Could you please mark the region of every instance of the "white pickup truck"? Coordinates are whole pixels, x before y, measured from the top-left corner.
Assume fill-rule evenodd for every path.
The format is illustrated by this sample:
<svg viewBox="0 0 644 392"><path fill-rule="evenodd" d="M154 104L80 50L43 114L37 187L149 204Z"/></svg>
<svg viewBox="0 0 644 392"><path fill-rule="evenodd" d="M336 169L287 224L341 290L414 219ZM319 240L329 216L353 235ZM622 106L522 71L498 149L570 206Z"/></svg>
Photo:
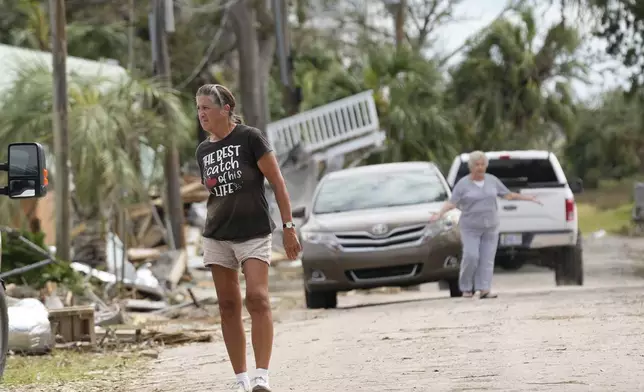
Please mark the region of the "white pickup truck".
<svg viewBox="0 0 644 392"><path fill-rule="evenodd" d="M519 150L517 151L493 151L485 153L489 162L487 172L498 177L512 192L535 195L544 205L528 202L499 199L500 233L496 264L505 269L517 269L527 262L551 268L555 271L555 281L557 285L583 285L582 237L578 227L578 220L574 194L582 191L582 182L578 179L569 183L557 158L551 151ZM468 164L469 154L464 153L455 158L447 176L447 183L453 188L457 181L469 173Z"/></svg>

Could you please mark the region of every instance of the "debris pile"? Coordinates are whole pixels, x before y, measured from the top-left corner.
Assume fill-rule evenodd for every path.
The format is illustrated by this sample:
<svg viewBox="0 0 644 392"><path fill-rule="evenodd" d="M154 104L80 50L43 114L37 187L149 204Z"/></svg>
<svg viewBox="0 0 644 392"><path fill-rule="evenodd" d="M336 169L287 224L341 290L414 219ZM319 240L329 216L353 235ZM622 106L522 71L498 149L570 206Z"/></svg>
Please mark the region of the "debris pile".
<svg viewBox="0 0 644 392"><path fill-rule="evenodd" d="M127 239L128 249L116 233L109 232L106 237L106 265L91 266L92 263L73 262L70 267L84 276L83 287L73 290L49 281L40 291L27 285L6 284L9 309L10 330L9 351L15 353L45 353L55 348L126 348L178 344L211 340L217 330L216 324L218 313L216 306L206 309L206 305L216 305L217 301L213 285L203 267L201 247L201 229L205 221L205 203L209 195L196 177L184 176L184 184L181 189L184 205L190 206L186 212L185 232L187 243L186 249L176 250L170 246L163 222L163 203L160 197L152 198L150 203L131 206L127 214L129 233ZM196 315L202 319L197 325L173 324L175 320L191 318ZM42 265L53 263L52 252L29 244L46 258ZM190 271L203 270L198 282ZM7 275L18 275L23 271L10 271ZM204 321L216 327L203 328Z"/></svg>
<svg viewBox="0 0 644 392"><path fill-rule="evenodd" d="M10 301L10 351L16 353L42 353L58 348L118 349L129 350L136 348L144 350L156 346L208 341L219 335L219 318L216 293L208 270L204 269L201 233L205 220L208 194L197 177L185 176L181 191L185 207L185 249L173 249L163 224L164 218L163 203L161 197L153 197L150 203L131 206L126 213L127 233L126 244L115 232L108 232L106 236L104 265L94 265L95 261L73 262L69 266L83 277L82 285L73 289L49 281L40 291L27 285L7 284L6 291ZM287 259L282 253L273 253L274 262L270 274L273 281L287 280L301 290L300 264L296 262L283 262ZM53 249L47 251L31 243L47 260L27 267L32 270L56 261L52 260ZM4 274L19 275L22 271L13 271Z"/></svg>

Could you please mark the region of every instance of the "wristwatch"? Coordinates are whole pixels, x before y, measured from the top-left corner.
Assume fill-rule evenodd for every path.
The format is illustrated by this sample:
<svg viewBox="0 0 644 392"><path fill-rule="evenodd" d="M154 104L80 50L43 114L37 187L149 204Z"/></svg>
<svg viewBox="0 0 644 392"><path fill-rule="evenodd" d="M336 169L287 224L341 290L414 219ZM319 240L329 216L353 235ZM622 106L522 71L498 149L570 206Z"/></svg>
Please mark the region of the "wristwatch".
<svg viewBox="0 0 644 392"><path fill-rule="evenodd" d="M295 228L295 224L291 221L289 222L287 222L283 224L283 229L293 229Z"/></svg>

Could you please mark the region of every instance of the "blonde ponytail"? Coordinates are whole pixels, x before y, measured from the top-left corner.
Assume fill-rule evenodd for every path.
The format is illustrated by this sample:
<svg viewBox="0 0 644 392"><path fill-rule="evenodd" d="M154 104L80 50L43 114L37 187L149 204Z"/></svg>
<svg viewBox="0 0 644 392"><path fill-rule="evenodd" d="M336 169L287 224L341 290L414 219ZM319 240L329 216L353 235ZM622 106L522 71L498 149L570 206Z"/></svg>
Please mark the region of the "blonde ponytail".
<svg viewBox="0 0 644 392"><path fill-rule="evenodd" d="M232 113L231 116L232 121L236 124L244 124L243 119L240 115Z"/></svg>

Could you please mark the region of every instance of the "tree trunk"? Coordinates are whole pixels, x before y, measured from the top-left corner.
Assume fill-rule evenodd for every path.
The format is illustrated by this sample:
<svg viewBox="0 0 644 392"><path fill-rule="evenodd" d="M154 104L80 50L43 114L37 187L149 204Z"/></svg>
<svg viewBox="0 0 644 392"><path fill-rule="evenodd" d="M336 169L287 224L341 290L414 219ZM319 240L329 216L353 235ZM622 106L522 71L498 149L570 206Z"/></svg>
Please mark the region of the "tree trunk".
<svg viewBox="0 0 644 392"><path fill-rule="evenodd" d="M266 110L262 108L262 83L260 81L260 64L258 38L256 27L256 17L251 0L241 0L231 7L231 12L234 30L237 38L239 61L239 79L241 95L242 112L245 122L249 125L264 130L266 126L266 119L262 119L262 113Z"/></svg>

